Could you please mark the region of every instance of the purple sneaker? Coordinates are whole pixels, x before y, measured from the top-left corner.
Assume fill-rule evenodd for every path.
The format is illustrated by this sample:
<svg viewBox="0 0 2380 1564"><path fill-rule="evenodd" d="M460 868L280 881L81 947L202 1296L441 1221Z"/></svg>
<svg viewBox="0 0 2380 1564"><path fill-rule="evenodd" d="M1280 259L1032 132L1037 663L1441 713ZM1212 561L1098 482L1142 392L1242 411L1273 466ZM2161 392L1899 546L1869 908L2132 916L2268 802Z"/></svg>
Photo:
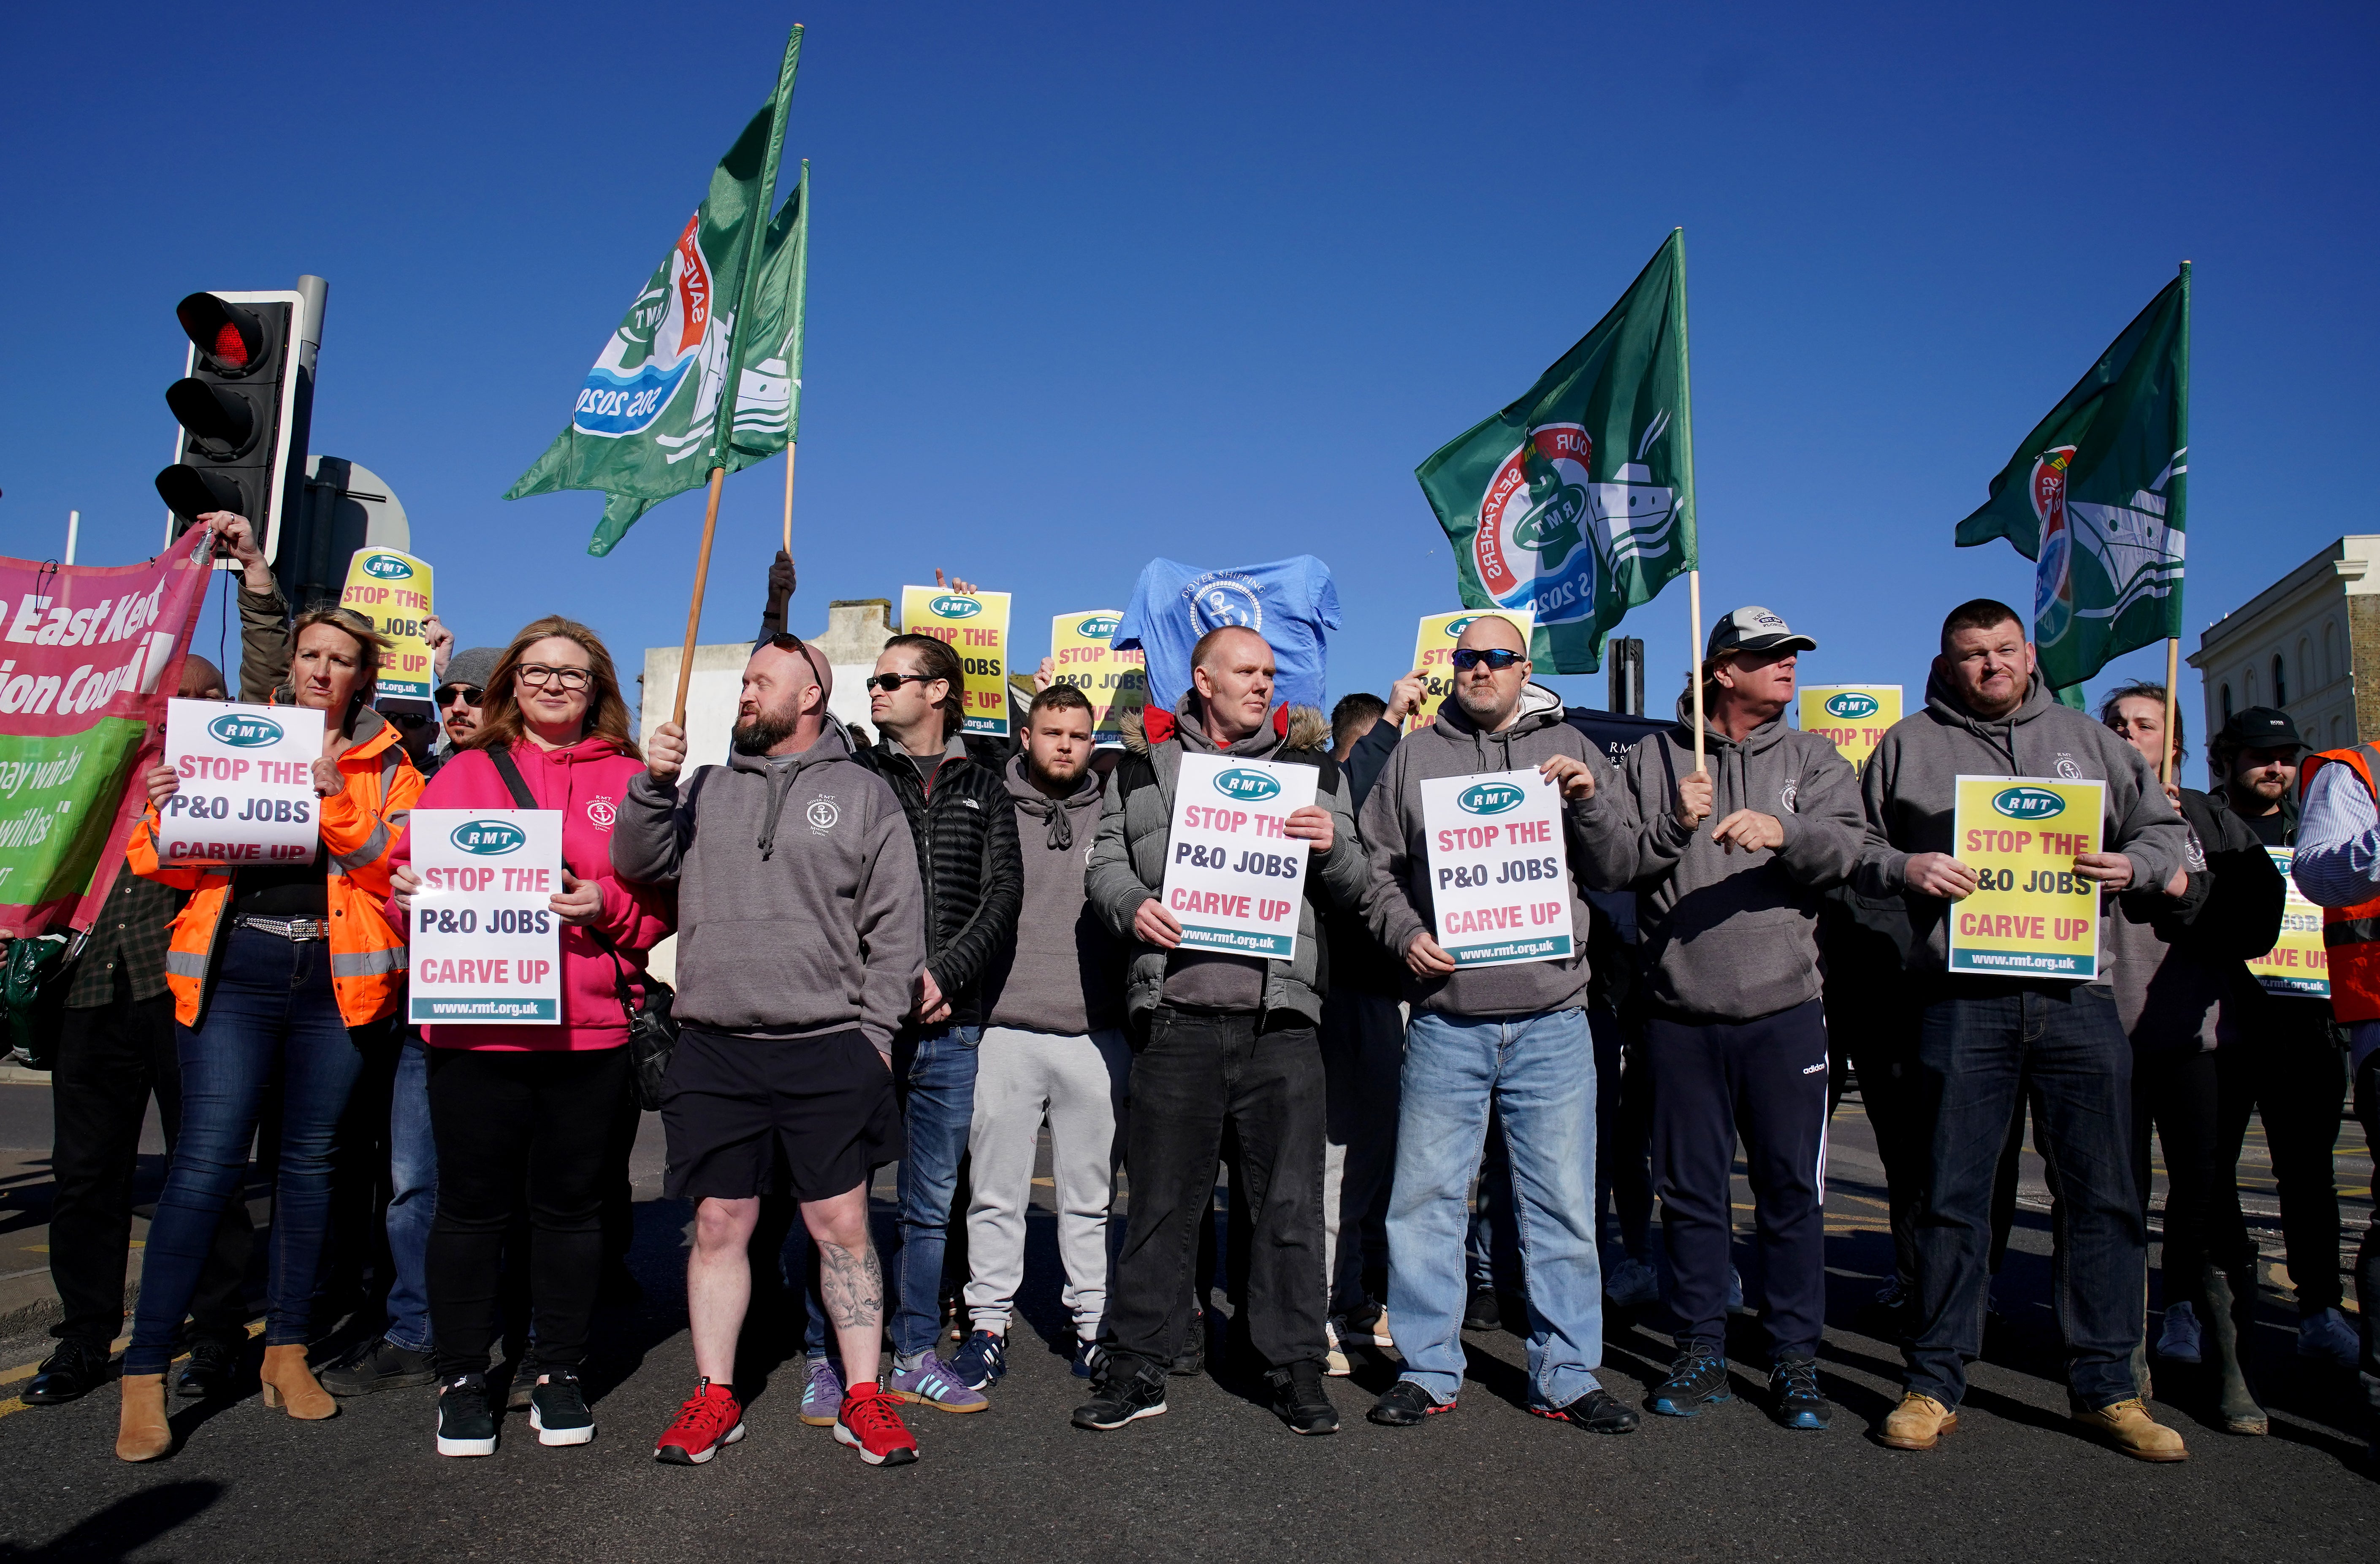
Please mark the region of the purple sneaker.
<svg viewBox="0 0 2380 1564"><path fill-rule="evenodd" d="M841 1374L831 1357L821 1356L808 1360L808 1372L800 1404L800 1419L804 1424L815 1426L831 1426L836 1424L844 1396L844 1386Z"/></svg>
<svg viewBox="0 0 2380 1564"><path fill-rule="evenodd" d="M967 1387L959 1376L929 1349L922 1354L914 1366L904 1371L897 1357L886 1390L902 1401L927 1405L949 1413L967 1413L988 1410L990 1402L983 1394Z"/></svg>

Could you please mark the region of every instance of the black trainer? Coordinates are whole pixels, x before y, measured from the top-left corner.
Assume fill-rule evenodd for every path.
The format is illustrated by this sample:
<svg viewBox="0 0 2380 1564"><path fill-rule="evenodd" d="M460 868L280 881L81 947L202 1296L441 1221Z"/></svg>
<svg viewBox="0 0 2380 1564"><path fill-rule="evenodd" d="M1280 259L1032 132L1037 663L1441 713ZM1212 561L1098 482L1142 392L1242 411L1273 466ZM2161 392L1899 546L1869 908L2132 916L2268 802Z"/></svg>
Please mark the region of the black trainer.
<svg viewBox="0 0 2380 1564"><path fill-rule="evenodd" d="M1634 1431L1639 1425L1639 1415L1604 1389L1597 1387L1566 1405L1558 1407L1532 1405L1529 1410L1532 1413L1553 1420L1566 1422L1597 1434L1619 1435Z"/></svg>
<svg viewBox="0 0 2380 1564"><path fill-rule="evenodd" d="M1691 1340L1681 1342L1668 1378L1653 1388L1647 1401L1652 1412L1666 1416L1691 1417L1707 1406L1730 1400L1731 1395L1726 1360L1710 1342Z"/></svg>
<svg viewBox="0 0 2380 1564"><path fill-rule="evenodd" d="M1141 1366L1129 1374L1111 1369L1091 1400L1075 1410L1071 1420L1076 1427L1103 1431L1115 1429L1138 1419L1163 1414L1166 1411L1164 1376Z"/></svg>
<svg viewBox="0 0 2380 1564"><path fill-rule="evenodd" d="M1800 1356L1787 1356L1778 1359L1769 1380L1773 1415L1779 1424L1790 1428L1824 1431L1829 1425L1833 1408L1817 1385L1815 1359Z"/></svg>
<svg viewBox="0 0 2380 1564"><path fill-rule="evenodd" d="M442 1388L438 1402L437 1451L442 1456L466 1457L492 1455L496 1448L497 1418L490 1404L485 1379L480 1374L464 1374L448 1380Z"/></svg>
<svg viewBox="0 0 2380 1564"><path fill-rule="evenodd" d="M238 1373L238 1351L230 1343L212 1338L199 1338L192 1340L189 1354L176 1382L176 1394L185 1400L205 1400L226 1397L234 1392Z"/></svg>
<svg viewBox="0 0 2380 1564"><path fill-rule="evenodd" d="M324 1389L337 1397L355 1397L384 1390L413 1388L432 1383L436 1377L430 1352L403 1349L379 1336L353 1346L322 1372L318 1377Z"/></svg>
<svg viewBox="0 0 2380 1564"><path fill-rule="evenodd" d="M21 1393L20 1400L27 1405L57 1405L77 1400L106 1382L109 1376L110 1356L103 1347L96 1350L80 1341L62 1339Z"/></svg>
<svg viewBox="0 0 2380 1564"><path fill-rule="evenodd" d="M1340 1425L1336 1412L1324 1388L1322 1364L1310 1361L1299 1361L1268 1372L1267 1378L1273 1388L1272 1410L1298 1435L1325 1435L1339 1432Z"/></svg>
<svg viewBox="0 0 2380 1564"><path fill-rule="evenodd" d="M1207 1350L1207 1324L1204 1310L1193 1310L1190 1319L1186 1346L1168 1364L1167 1373L1174 1376L1196 1376L1204 1372Z"/></svg>
<svg viewBox="0 0 2380 1564"><path fill-rule="evenodd" d="M595 1423L577 1376L566 1368L549 1369L532 1387L530 1422L543 1446L570 1446L589 1443L595 1436Z"/></svg>
<svg viewBox="0 0 2380 1564"><path fill-rule="evenodd" d="M1376 1425L1395 1427L1417 1425L1427 1417L1451 1412L1457 1403L1452 1400L1439 1400L1425 1388L1408 1379L1400 1379L1379 1397L1374 1407L1367 1413L1367 1420Z"/></svg>
<svg viewBox="0 0 2380 1564"><path fill-rule="evenodd" d="M516 1364L507 1386L504 1408L508 1412L530 1410L537 1382L540 1371L524 1356Z"/></svg>
<svg viewBox="0 0 2380 1564"><path fill-rule="evenodd" d="M1491 1331L1501 1328L1502 1319L1498 1295L1492 1287L1473 1287L1469 1292L1463 1322L1463 1328L1472 1330Z"/></svg>

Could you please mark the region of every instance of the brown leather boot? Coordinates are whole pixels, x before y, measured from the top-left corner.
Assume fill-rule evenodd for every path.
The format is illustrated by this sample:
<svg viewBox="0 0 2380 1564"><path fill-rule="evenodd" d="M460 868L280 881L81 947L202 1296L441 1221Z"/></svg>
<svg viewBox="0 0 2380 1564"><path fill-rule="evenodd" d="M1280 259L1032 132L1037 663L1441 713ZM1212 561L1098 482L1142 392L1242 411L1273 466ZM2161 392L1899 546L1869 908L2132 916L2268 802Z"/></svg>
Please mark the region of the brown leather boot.
<svg viewBox="0 0 2380 1564"><path fill-rule="evenodd" d="M291 1417L301 1420L322 1420L335 1415L339 1409L336 1400L320 1386L308 1364L306 1346L298 1344L266 1347L260 1376L265 1407L286 1410Z"/></svg>
<svg viewBox="0 0 2380 1564"><path fill-rule="evenodd" d="M2187 1450L2180 1433L2154 1422L2140 1399L2132 1397L2096 1410L2075 1409L2071 1416L2078 1429L2125 1454L2148 1461L2180 1461L2187 1459Z"/></svg>
<svg viewBox="0 0 2380 1564"><path fill-rule="evenodd" d="M1957 1412L1931 1397L1910 1391L1885 1421L1876 1437L1880 1443L1890 1448L1916 1450L1933 1449L1939 1442L1941 1437L1957 1429Z"/></svg>
<svg viewBox="0 0 2380 1564"><path fill-rule="evenodd" d="M125 1375L120 1379L121 1406L115 1452L118 1459L131 1463L156 1460L169 1452L173 1442L166 1418L163 1374Z"/></svg>

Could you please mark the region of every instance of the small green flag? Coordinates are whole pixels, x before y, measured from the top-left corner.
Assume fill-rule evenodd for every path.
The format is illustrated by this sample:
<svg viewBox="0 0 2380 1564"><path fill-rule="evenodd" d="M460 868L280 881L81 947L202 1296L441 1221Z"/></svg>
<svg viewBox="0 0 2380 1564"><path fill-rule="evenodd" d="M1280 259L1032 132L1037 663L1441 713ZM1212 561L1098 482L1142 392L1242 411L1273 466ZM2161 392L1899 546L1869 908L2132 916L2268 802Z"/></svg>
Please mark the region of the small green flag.
<svg viewBox="0 0 2380 1564"><path fill-rule="evenodd" d="M757 464L797 441L805 316L809 181L807 159L801 179L770 225L747 306L745 336L749 351L740 377L733 424L730 471Z"/></svg>
<svg viewBox="0 0 2380 1564"><path fill-rule="evenodd" d="M1958 524L1954 540L1962 548L2002 537L2036 564L2034 639L2042 675L2066 703L2079 706L2081 686L2118 655L2180 635L2186 515L2191 267L2184 261L2178 276L2131 321L2083 378L2028 436L1991 484L1989 501Z"/></svg>
<svg viewBox="0 0 2380 1564"><path fill-rule="evenodd" d="M1452 440L1421 465L1416 475L1454 550L1462 603L1470 608L1531 608L1536 612L1533 662L1554 673L1590 673L1598 669L1602 639L1633 606L1650 600L1670 579L1696 567L1683 239L1674 232L1611 310L1516 402Z"/></svg>
<svg viewBox="0 0 2380 1564"><path fill-rule="evenodd" d="M768 224L803 33L797 25L787 42L775 91L715 168L705 199L642 288L581 384L570 425L504 496L508 499L570 489L601 490L608 495L602 519L589 546L590 554L604 555L650 505L707 482L711 468L740 467L731 443L744 355L736 322L749 314L747 283L755 275Z"/></svg>

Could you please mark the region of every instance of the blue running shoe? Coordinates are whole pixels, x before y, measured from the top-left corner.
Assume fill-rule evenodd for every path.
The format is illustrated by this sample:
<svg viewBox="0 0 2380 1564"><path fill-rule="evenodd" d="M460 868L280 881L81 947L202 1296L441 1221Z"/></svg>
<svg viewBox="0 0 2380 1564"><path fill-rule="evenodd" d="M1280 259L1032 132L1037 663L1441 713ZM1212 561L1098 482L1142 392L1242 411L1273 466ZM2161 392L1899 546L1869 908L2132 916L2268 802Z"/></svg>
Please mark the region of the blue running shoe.
<svg viewBox="0 0 2380 1564"><path fill-rule="evenodd" d="M999 1381L1005 1374L1004 1337L978 1329L972 1333L949 1361L951 1374L969 1389L983 1390Z"/></svg>
<svg viewBox="0 0 2380 1564"><path fill-rule="evenodd" d="M929 1349L919 1355L912 1364L905 1369L897 1356L886 1389L903 1402L924 1404L947 1412L974 1413L990 1408L988 1398L960 1381L950 1366Z"/></svg>
<svg viewBox="0 0 2380 1564"><path fill-rule="evenodd" d="M1832 1407L1818 1385L1815 1360L1801 1356L1781 1356L1776 1361L1771 1376L1772 1412L1777 1422L1788 1428L1825 1431L1829 1425Z"/></svg>
<svg viewBox="0 0 2380 1564"><path fill-rule="evenodd" d="M1105 1374L1109 1360L1108 1351L1097 1340L1078 1339L1073 1356L1072 1372L1076 1376L1096 1381Z"/></svg>
<svg viewBox="0 0 2380 1564"><path fill-rule="evenodd" d="M1668 1377L1654 1388L1647 1400L1651 1411L1664 1416L1691 1417L1707 1406L1730 1400L1727 1362L1711 1342L1690 1340L1682 1341Z"/></svg>
<svg viewBox="0 0 2380 1564"><path fill-rule="evenodd" d="M832 1426L836 1424L844 1396L844 1386L841 1374L832 1358L823 1355L809 1359L800 1406L800 1421L811 1426Z"/></svg>

